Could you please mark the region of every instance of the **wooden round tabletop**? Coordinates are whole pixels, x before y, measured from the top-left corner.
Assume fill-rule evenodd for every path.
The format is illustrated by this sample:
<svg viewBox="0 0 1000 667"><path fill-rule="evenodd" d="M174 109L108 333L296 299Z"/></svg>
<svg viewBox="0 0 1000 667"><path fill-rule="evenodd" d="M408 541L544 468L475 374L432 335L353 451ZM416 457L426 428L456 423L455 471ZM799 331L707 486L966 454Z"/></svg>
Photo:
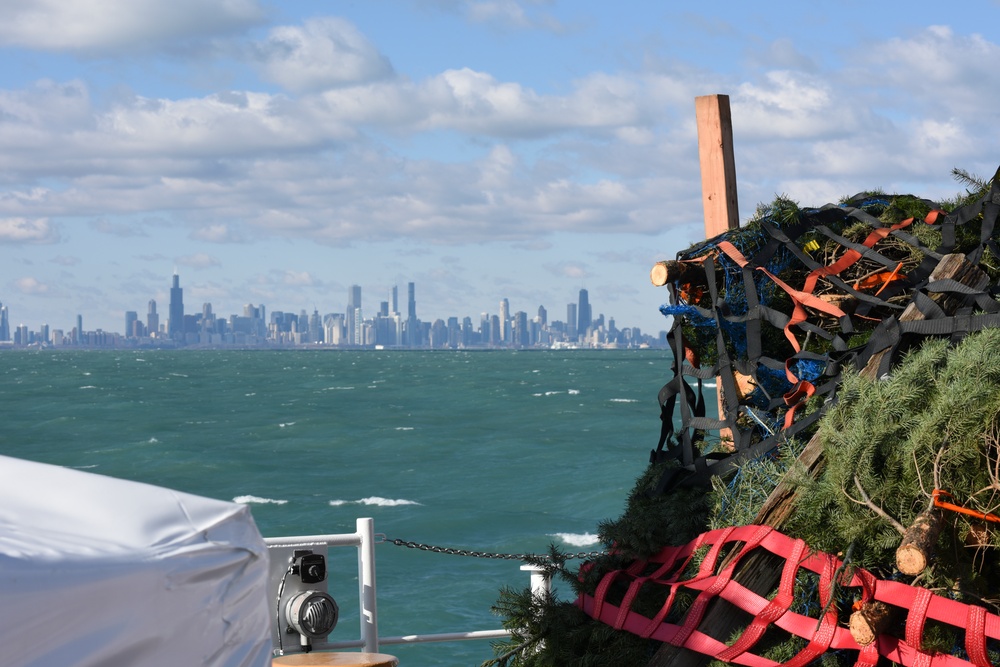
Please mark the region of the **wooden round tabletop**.
<svg viewBox="0 0 1000 667"><path fill-rule="evenodd" d="M393 656L379 653L339 652L311 652L285 655L273 658L272 667L298 666L351 667L397 667L398 659Z"/></svg>

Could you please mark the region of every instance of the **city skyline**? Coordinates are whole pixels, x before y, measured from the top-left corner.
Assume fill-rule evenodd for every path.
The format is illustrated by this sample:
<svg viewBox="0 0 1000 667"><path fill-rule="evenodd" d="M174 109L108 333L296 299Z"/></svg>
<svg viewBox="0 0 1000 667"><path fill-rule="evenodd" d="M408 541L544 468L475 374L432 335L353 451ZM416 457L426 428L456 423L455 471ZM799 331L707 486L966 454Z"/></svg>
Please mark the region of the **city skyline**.
<svg viewBox="0 0 1000 667"><path fill-rule="evenodd" d="M347 3L258 0L81 0L0 2L0 298L28 327L83 312L88 329L121 330L125 310L143 311L152 297L166 320L172 269L184 274L185 298L230 314L249 302L309 309L334 297L337 311L352 282L377 295L412 280L421 286L424 319L491 310L506 296L514 310L562 303L582 285L618 319L652 332L662 328L665 292L648 283L649 268L704 238L694 98L703 95L730 95L740 221L780 193L810 208L871 188L944 200L963 190L950 173L954 167L988 178L1000 162L994 111L1000 98L1000 41L987 27L1000 22L1000 0L971 0L961 3L863 3L858 0L680 3L573 0L389 0Z"/></svg>
<svg viewBox="0 0 1000 667"><path fill-rule="evenodd" d="M644 332L601 312L595 319L586 287L578 290L577 300L565 304L566 319L550 318L545 304L539 304L531 316L526 310L511 309L508 297L499 299L497 312L480 311L474 320L473 314L456 315L424 321L417 316L416 282L408 281L405 315L399 304L397 284L366 313L361 285L352 284L347 291L346 306L341 312L324 308L322 315L315 304L311 314L304 307L295 312L260 304L245 304L241 314L218 315L210 302L202 303L200 311L186 307L179 273L175 272L171 280L166 320L161 320L157 299L149 299L143 319L135 309L123 312L123 330L86 329L83 314L77 313L73 329L43 323L34 328L22 323L11 328L8 307L0 300L0 346L74 346L117 347L135 345L166 347L207 346L284 346L321 345L348 348L379 347L437 348L496 347L631 347L663 345L666 331Z"/></svg>

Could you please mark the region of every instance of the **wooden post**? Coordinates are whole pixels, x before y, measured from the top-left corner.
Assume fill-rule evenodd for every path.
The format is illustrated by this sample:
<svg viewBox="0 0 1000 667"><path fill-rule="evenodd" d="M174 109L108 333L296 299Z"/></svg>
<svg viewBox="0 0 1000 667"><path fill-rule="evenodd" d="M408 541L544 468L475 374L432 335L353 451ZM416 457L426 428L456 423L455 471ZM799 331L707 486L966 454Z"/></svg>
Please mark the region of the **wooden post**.
<svg viewBox="0 0 1000 667"><path fill-rule="evenodd" d="M711 238L725 231L738 228L739 224L738 204L730 104L728 95L699 96L695 100L706 239Z"/></svg>
<svg viewBox="0 0 1000 667"><path fill-rule="evenodd" d="M738 203L731 114L729 96L717 94L697 97L695 103L704 214L704 225L706 238L712 238L728 230L739 228ZM722 383L717 380L716 386L719 419L725 418L722 392ZM720 440L732 442L732 433L727 427L719 431Z"/></svg>

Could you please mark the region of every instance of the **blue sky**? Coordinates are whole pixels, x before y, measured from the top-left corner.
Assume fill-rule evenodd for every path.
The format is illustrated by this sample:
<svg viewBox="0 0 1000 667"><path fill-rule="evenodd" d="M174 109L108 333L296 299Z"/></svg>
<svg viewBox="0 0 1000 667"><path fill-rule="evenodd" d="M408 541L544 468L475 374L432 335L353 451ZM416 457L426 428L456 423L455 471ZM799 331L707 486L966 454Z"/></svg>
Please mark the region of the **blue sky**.
<svg viewBox="0 0 1000 667"><path fill-rule="evenodd" d="M779 193L814 207L871 187L943 199L963 189L950 175L954 166L988 177L1000 166L1000 0L852 2L687 3L532 0L370 0L315 2L247 0L0 0L0 301L9 308L11 324L71 329L79 312L87 330L123 331L125 310L144 312L151 298L165 314L171 277L178 270L189 313L210 301L216 314L241 313L246 302L271 310L344 312L349 285L362 285L364 312L372 314L394 286L416 281L418 315L425 320L497 312L502 298L533 316L543 304L552 319L563 319L580 288L588 288L594 311L652 334L666 326L657 309L667 296L648 281L649 267L704 237L693 98L720 92L731 96L741 221Z"/></svg>

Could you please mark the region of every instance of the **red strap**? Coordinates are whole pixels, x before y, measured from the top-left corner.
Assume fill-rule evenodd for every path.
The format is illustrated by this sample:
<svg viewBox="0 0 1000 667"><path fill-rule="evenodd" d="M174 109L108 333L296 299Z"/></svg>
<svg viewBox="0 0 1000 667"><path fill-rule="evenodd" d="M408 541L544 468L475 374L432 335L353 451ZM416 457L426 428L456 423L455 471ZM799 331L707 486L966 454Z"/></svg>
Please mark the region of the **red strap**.
<svg viewBox="0 0 1000 667"><path fill-rule="evenodd" d="M933 594L929 590L922 588L918 588L915 593L914 598L907 617L905 631L905 637L906 643L918 650L921 648L923 631L927 612Z"/></svg>
<svg viewBox="0 0 1000 667"><path fill-rule="evenodd" d="M786 559L781 578L777 595L768 603L767 607L756 615L751 623L735 643L716 657L723 662L732 662L734 658L751 649L763 635L767 628L787 611L794 599L794 590L795 576L798 570L798 564L806 548L805 542L797 539L793 548Z"/></svg>
<svg viewBox="0 0 1000 667"><path fill-rule="evenodd" d="M816 619L788 610L798 570L804 568L820 575L820 603L825 605L833 595L834 574L842 563L830 554L809 551L804 543L762 526L745 526L705 532L687 545L666 548L639 566L607 573L599 583L594 596L581 595L577 604L589 616L637 635L681 646L721 660L749 667L778 667L776 662L750 652L756 642L768 628L777 628L808 640L808 646L785 665L803 667L827 650L859 650L858 665L868 667L877 661L875 655L885 657L905 667L986 667L989 663L986 645L988 639L1000 640L1000 617L983 609L938 596L925 589L890 580L879 580L862 568L856 568L849 582L839 582L841 586L858 588L863 600L875 599L909 610L904 641L885 634L868 648L859 647L845 627L838 627L835 604L818 625ZM740 560L759 547L786 559L777 593L771 601L751 591L731 578ZM755 617L746 630L730 647L697 629L710 599L721 598ZM919 650L926 618L954 626L965 621L967 660L947 654L929 654ZM642 585L668 586L667 600L652 620L629 607ZM699 592L681 627L665 621L681 589ZM612 584L622 577L629 579L629 603L613 604L605 598ZM697 574L689 580L682 580L691 558L704 544L711 547ZM718 574L713 573L726 544L743 543L741 548Z"/></svg>
<svg viewBox="0 0 1000 667"><path fill-rule="evenodd" d="M965 626L965 648L971 662L978 667L991 667L986 648L985 624L986 620L986 610L979 606L969 605Z"/></svg>

